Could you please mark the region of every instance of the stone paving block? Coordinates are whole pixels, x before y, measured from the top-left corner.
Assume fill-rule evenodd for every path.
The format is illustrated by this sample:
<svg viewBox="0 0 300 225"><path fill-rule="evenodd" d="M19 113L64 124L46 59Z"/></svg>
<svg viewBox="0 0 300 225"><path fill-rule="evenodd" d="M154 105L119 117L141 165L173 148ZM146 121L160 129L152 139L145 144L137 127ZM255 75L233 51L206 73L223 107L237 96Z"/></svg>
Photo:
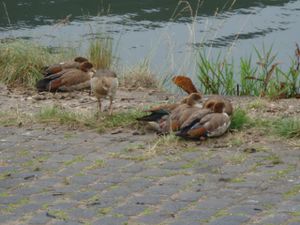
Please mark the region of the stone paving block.
<svg viewBox="0 0 300 225"><path fill-rule="evenodd" d="M216 210L211 209L207 210L201 210L189 209L187 210L179 213L181 214L178 215L178 219L182 221L197 221L199 225L199 221L203 221L208 219L216 213Z"/></svg>
<svg viewBox="0 0 300 225"><path fill-rule="evenodd" d="M170 170L179 170L183 168L185 164L186 166L187 162L188 161L177 161L175 162L167 162L160 166L160 168Z"/></svg>
<svg viewBox="0 0 300 225"><path fill-rule="evenodd" d="M253 216L264 211L264 207L261 207L257 205L236 205L227 210L230 213L244 215Z"/></svg>
<svg viewBox="0 0 300 225"><path fill-rule="evenodd" d="M255 203L256 204L271 205L278 204L278 202L282 202L282 195L279 195L275 193L265 193L261 194L262 193L250 196L245 200L244 199L245 204L251 204Z"/></svg>
<svg viewBox="0 0 300 225"><path fill-rule="evenodd" d="M14 214L10 214L2 215L1 213L0 218L0 224L8 224L15 220L16 220L16 215Z"/></svg>
<svg viewBox="0 0 300 225"><path fill-rule="evenodd" d="M179 191L178 188L179 187L167 185L156 185L151 187L146 190L145 190L144 194L149 195L147 194L153 195L166 196L170 196Z"/></svg>
<svg viewBox="0 0 300 225"><path fill-rule="evenodd" d="M114 209L113 208L112 214L119 214L127 216L135 216L143 212L146 208L146 207L147 206L138 204L130 203L125 203L127 204L118 207Z"/></svg>
<svg viewBox="0 0 300 225"><path fill-rule="evenodd" d="M14 213L19 215L23 215L28 213L32 213L42 208L42 205L38 203L28 203L30 204L26 204L14 210Z"/></svg>
<svg viewBox="0 0 300 225"><path fill-rule="evenodd" d="M239 225L243 224L249 220L249 217L236 215L228 215L230 216L226 216L218 218L209 223L209 225Z"/></svg>
<svg viewBox="0 0 300 225"><path fill-rule="evenodd" d="M50 224L53 225L82 225L82 223L81 222L73 221L65 221L61 220L63 221L54 221Z"/></svg>
<svg viewBox="0 0 300 225"><path fill-rule="evenodd" d="M131 197L129 201L129 202L140 205L156 205L160 203L164 198L161 197L161 196L153 194L149 195L139 194L141 195Z"/></svg>
<svg viewBox="0 0 300 225"><path fill-rule="evenodd" d="M278 207L277 211L280 212L287 213L300 212L300 204L299 202L287 201L289 202L285 202Z"/></svg>
<svg viewBox="0 0 300 225"><path fill-rule="evenodd" d="M123 168L120 170L121 172L130 173L136 174L137 173L144 170L145 166L146 165L139 164L137 163L133 163L129 165L128 166Z"/></svg>
<svg viewBox="0 0 300 225"><path fill-rule="evenodd" d="M196 221L192 219L181 219L183 220L179 219L176 219L176 221L168 223L168 225L201 225L201 222L196 220Z"/></svg>
<svg viewBox="0 0 300 225"><path fill-rule="evenodd" d="M139 176L146 177L165 177L170 176L171 173L172 175L172 170L157 168L149 168L145 170L140 172L139 175Z"/></svg>
<svg viewBox="0 0 300 225"><path fill-rule="evenodd" d="M134 220L139 224L141 223L144 224L151 224L155 225L160 224L165 220L172 217L171 216L171 215L162 214L159 212L154 212L149 214L140 216Z"/></svg>
<svg viewBox="0 0 300 225"><path fill-rule="evenodd" d="M19 202L23 197L20 195L15 195L11 196L5 197L0 197L0 204L6 205L9 204L13 204Z"/></svg>
<svg viewBox="0 0 300 225"><path fill-rule="evenodd" d="M140 177L133 177L133 179L127 180L126 183L122 184L125 186L133 192L135 192L143 190L152 186L153 186L153 183L151 179L144 178Z"/></svg>
<svg viewBox="0 0 300 225"><path fill-rule="evenodd" d="M55 202L50 204L52 205L47 208L50 210L59 210L66 211L73 208L77 207L77 203L71 202L59 202L57 203Z"/></svg>
<svg viewBox="0 0 300 225"><path fill-rule="evenodd" d="M176 194L176 195L171 198L177 201L193 202L199 200L203 194L202 195L200 191L199 192L183 191Z"/></svg>
<svg viewBox="0 0 300 225"><path fill-rule="evenodd" d="M30 185L30 186L21 187L16 189L11 192L18 195L20 195L27 196L40 193L44 191L45 190L41 187L35 186Z"/></svg>
<svg viewBox="0 0 300 225"><path fill-rule="evenodd" d="M196 202L195 208L198 209L204 209L202 210L210 209L219 210L227 207L233 203L234 199L222 196L222 198L220 195L220 198L213 197L209 197L206 199L202 200L197 203Z"/></svg>
<svg viewBox="0 0 300 225"><path fill-rule="evenodd" d="M289 215L285 213L275 213L277 214L272 214L264 216L263 218L259 220L258 224L260 225L271 224L275 225L279 225L283 224L290 219L290 215Z"/></svg>
<svg viewBox="0 0 300 225"><path fill-rule="evenodd" d="M297 221L289 222L288 225L300 225L300 219Z"/></svg>
<svg viewBox="0 0 300 225"><path fill-rule="evenodd" d="M78 201L82 201L87 200L91 198L97 194L97 192L95 191L75 191L77 192L69 193L69 194L72 199Z"/></svg>
<svg viewBox="0 0 300 225"><path fill-rule="evenodd" d="M159 208L160 212L164 213L165 214L172 214L176 213L181 210L188 206L189 204L189 202L179 201L169 200L163 201Z"/></svg>
<svg viewBox="0 0 300 225"><path fill-rule="evenodd" d="M47 217L45 212L41 212L43 213L34 214L31 219L30 219L28 223L31 225L44 225L52 219L48 217Z"/></svg>
<svg viewBox="0 0 300 225"><path fill-rule="evenodd" d="M110 187L108 191L107 189L104 193L103 192L101 196L104 198L118 198L122 197L124 198L132 195L132 191L126 187L124 187L121 185L114 187Z"/></svg>
<svg viewBox="0 0 300 225"><path fill-rule="evenodd" d="M97 216L98 212L97 209L95 209L88 207L90 208L83 208L85 209L79 208L74 208L68 213L70 217L73 220L90 219Z"/></svg>
<svg viewBox="0 0 300 225"><path fill-rule="evenodd" d="M107 216L103 217L99 219L92 223L94 225L122 225L127 224L125 223L129 220L128 219L127 217L118 217Z"/></svg>
<svg viewBox="0 0 300 225"><path fill-rule="evenodd" d="M42 178L34 181L33 185L34 185L41 188L50 188L55 186L56 184L61 182L61 179L56 177L51 177L53 178L48 177L50 178Z"/></svg>
<svg viewBox="0 0 300 225"><path fill-rule="evenodd" d="M70 184L71 182L73 186L74 185L85 186L95 182L98 178L97 176L93 176L89 175L90 176L84 175L78 175L73 176L70 180Z"/></svg>

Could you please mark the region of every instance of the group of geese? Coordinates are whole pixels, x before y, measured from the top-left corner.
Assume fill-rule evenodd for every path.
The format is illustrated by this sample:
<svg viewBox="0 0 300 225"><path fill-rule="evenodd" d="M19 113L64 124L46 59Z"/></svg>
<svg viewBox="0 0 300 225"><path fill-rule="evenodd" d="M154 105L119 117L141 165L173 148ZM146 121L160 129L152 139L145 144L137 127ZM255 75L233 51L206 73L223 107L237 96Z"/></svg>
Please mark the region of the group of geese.
<svg viewBox="0 0 300 225"><path fill-rule="evenodd" d="M208 137L217 137L223 135L229 128L231 121L231 116L233 112L233 107L230 101L224 97L219 95L212 96L203 102L201 93L197 91L190 78L183 76L175 76L172 80L175 84L187 92L189 95L183 98L180 102L171 104L164 104L145 110L151 114L139 118L140 121L147 121L152 128L161 134L167 134L171 132L175 132L175 135L188 139L198 139L202 140Z"/></svg>
<svg viewBox="0 0 300 225"><path fill-rule="evenodd" d="M61 91L67 91L80 90L90 88L91 92L96 96L98 102L99 110L100 112L102 107L101 100L103 98L108 97L110 101L109 110L109 114L112 115L112 107L113 101L115 97L118 86L118 81L116 73L107 69L101 69L95 70L92 63L89 62L88 59L81 57L76 57L74 60L70 61L63 62L44 67L42 70L43 78L36 83L36 87L38 91L48 91L52 92Z"/></svg>
<svg viewBox="0 0 300 225"><path fill-rule="evenodd" d="M150 114L139 118L137 120L146 122L160 134L167 134L174 131L177 136L190 139L204 139L208 137L217 137L223 135L229 128L231 121L231 116L233 112L233 107L230 101L223 96L217 95L210 97L204 102L200 93L189 78L185 76L174 76L172 82L189 94L177 103L167 104L162 104L144 111ZM118 86L118 79L116 73L107 69L101 69L95 70L92 64L85 58L77 56L74 60L51 65L43 68L42 72L44 77L35 84L38 91L49 91L51 92L80 90L86 88L90 88L91 92L96 96L98 103L100 112L102 107L101 100L103 98L108 97L110 101L109 108L109 114L112 115L112 106Z"/></svg>

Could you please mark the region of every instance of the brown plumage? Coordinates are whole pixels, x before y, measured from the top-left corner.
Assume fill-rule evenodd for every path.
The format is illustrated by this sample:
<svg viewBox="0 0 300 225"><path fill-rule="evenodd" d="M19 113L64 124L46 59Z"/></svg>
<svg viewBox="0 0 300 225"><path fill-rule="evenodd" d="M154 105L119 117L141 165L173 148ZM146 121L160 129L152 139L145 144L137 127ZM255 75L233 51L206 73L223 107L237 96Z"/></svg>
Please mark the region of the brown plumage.
<svg viewBox="0 0 300 225"><path fill-rule="evenodd" d="M87 62L83 62L82 64L81 62L79 69L74 68L72 69L65 69L55 74L50 75L44 78L37 82L36 86L39 92L40 91L52 91L50 92L59 91L67 91L78 90L90 87L90 78L93 73L93 66L91 63Z"/></svg>
<svg viewBox="0 0 300 225"><path fill-rule="evenodd" d="M178 76L176 76L172 78L173 83L175 84L189 94L194 93L200 93L195 86L190 78L182 75ZM211 102L221 101L224 102L225 106L224 111L225 112L229 115L231 115L233 112L233 107L230 101L226 98L222 96L218 95L215 95L210 97L204 102L203 107L203 108L207 108L207 105Z"/></svg>
<svg viewBox="0 0 300 225"><path fill-rule="evenodd" d="M87 59L83 57L77 57L73 60L67 61L66 62L62 62L55 64L50 65L43 68L42 69L42 74L45 76L47 76L58 73L65 69L71 69L75 68L79 69L80 65L84 62L88 62L88 59Z"/></svg>
<svg viewBox="0 0 300 225"><path fill-rule="evenodd" d="M179 132L176 133L176 135L182 137L187 138L198 139L204 137L217 137L222 135L226 132L230 125L230 118L227 114L223 112L225 106L224 102L216 102L214 105L212 113L208 113L201 118L200 121L197 117L197 119L193 121L189 121L189 124L185 124L185 126L181 128Z"/></svg>
<svg viewBox="0 0 300 225"><path fill-rule="evenodd" d="M201 95L198 93L193 93L188 96L183 98L179 103L165 104L153 107L145 111L152 113L149 115L147 115L137 119L137 120L142 121L147 121L154 129L160 133L167 133L172 130L177 130L180 125L184 119L194 108L199 108L198 104L201 100Z"/></svg>
<svg viewBox="0 0 300 225"><path fill-rule="evenodd" d="M173 110L171 112L169 117L165 117L161 127L161 129L163 133L167 133L171 131L175 131L179 129L186 119L195 111L200 109L202 107L198 104L201 100L201 95L198 93L193 93L188 96L189 97L184 98L179 106L178 106Z"/></svg>
<svg viewBox="0 0 300 225"><path fill-rule="evenodd" d="M199 92L195 86L190 78L182 75L178 75L180 76L176 76L172 78L173 83L175 84L189 94L194 93L199 93Z"/></svg>
<svg viewBox="0 0 300 225"><path fill-rule="evenodd" d="M110 116L112 113L112 104L115 97L118 86L119 85L117 75L112 71L105 69L100 69L96 71L96 72L92 77L90 82L91 84L91 90L94 94L96 97L98 101L99 111L101 111L101 99L107 97L110 99L109 112Z"/></svg>
<svg viewBox="0 0 300 225"><path fill-rule="evenodd" d="M226 113L230 116L232 115L233 111L233 106L232 104L226 97L218 95L212 95L214 96L210 96L205 102L204 100L203 107L204 108L208 108L206 107L212 103L221 102L225 103L224 104L224 109L223 109L225 113Z"/></svg>

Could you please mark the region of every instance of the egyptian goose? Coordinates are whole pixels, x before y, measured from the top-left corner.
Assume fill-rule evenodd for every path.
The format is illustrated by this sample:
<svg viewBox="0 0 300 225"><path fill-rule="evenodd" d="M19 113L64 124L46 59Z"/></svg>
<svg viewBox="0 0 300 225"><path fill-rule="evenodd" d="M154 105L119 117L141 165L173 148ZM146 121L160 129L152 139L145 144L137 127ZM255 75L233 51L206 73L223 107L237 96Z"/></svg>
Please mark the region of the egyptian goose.
<svg viewBox="0 0 300 225"><path fill-rule="evenodd" d="M146 111L152 113L137 119L140 121L147 121L150 126L159 133L164 134L168 133L172 131L178 130L183 121L188 117L190 113L201 108L202 106L198 104L201 100L201 95L198 93L193 93L186 97L179 103L169 104L165 104L151 108Z"/></svg>
<svg viewBox="0 0 300 225"><path fill-rule="evenodd" d="M109 110L109 115L113 114L112 113L112 107L113 101L115 97L117 89L119 84L117 76L114 72L107 69L100 69L96 71L91 78L90 82L92 94L93 92L98 101L99 110L101 113L101 99L107 97L108 97L110 101Z"/></svg>
<svg viewBox="0 0 300 225"><path fill-rule="evenodd" d="M186 123L184 127L183 125L180 130L176 134L176 136L179 136L185 138L197 139L205 137L217 137L222 135L226 132L229 127L231 122L230 118L227 113L223 112L224 111L225 103L221 101L215 103L213 108L213 112L208 114L204 116L199 120L200 119L196 119L193 121L189 121L189 124Z"/></svg>
<svg viewBox="0 0 300 225"><path fill-rule="evenodd" d="M187 93L189 94L194 93L200 93L195 86L190 78L182 75L178 75L180 76L174 76L172 79L173 83L183 90ZM225 105L224 110L228 115L232 115L233 111L233 107L231 102L225 97L220 95L214 95L210 97L205 101L204 100L203 108L205 108L207 107L205 106L210 104L210 102L220 101L224 102Z"/></svg>
<svg viewBox="0 0 300 225"><path fill-rule="evenodd" d="M78 69L83 62L88 62L88 59L87 59L83 57L76 57L75 59L71 61L61 62L57 64L50 65L43 68L42 69L42 73L45 77L50 75L58 73L65 69L69 69L76 68Z"/></svg>
<svg viewBox="0 0 300 225"><path fill-rule="evenodd" d="M90 87L90 79L94 72L92 63L87 62L83 62L82 64L81 62L79 69L74 68L72 69L65 69L55 74L50 75L37 82L36 87L39 91L49 91L53 92L58 91L66 91L79 90Z"/></svg>

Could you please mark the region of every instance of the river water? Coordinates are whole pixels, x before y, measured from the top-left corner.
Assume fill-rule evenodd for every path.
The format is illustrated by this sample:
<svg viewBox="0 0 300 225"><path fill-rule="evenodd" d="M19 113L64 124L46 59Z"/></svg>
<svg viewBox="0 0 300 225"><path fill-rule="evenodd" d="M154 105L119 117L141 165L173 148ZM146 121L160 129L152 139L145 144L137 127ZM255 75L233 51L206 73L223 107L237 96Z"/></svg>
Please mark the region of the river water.
<svg viewBox="0 0 300 225"><path fill-rule="evenodd" d="M254 46L260 50L264 44L266 48L273 46L274 53L278 53L278 61L282 62L284 66L288 66L289 58L293 56L296 42L300 42L300 0L238 0L234 1L212 0L201 1L199 6L198 0L190 0L188 5L186 1L166 0L159 1L155 0L59 0L1 0L0 5L0 41L9 38L16 38L29 39L46 46L55 47L64 46L77 48L80 54L86 52L90 40L104 33L108 34L113 38L115 53L122 65L134 65L146 59L150 60L152 70L159 74L172 73L196 73L196 62L195 49L206 48L207 54L213 57L221 52L235 59L245 56L254 55Z"/></svg>

